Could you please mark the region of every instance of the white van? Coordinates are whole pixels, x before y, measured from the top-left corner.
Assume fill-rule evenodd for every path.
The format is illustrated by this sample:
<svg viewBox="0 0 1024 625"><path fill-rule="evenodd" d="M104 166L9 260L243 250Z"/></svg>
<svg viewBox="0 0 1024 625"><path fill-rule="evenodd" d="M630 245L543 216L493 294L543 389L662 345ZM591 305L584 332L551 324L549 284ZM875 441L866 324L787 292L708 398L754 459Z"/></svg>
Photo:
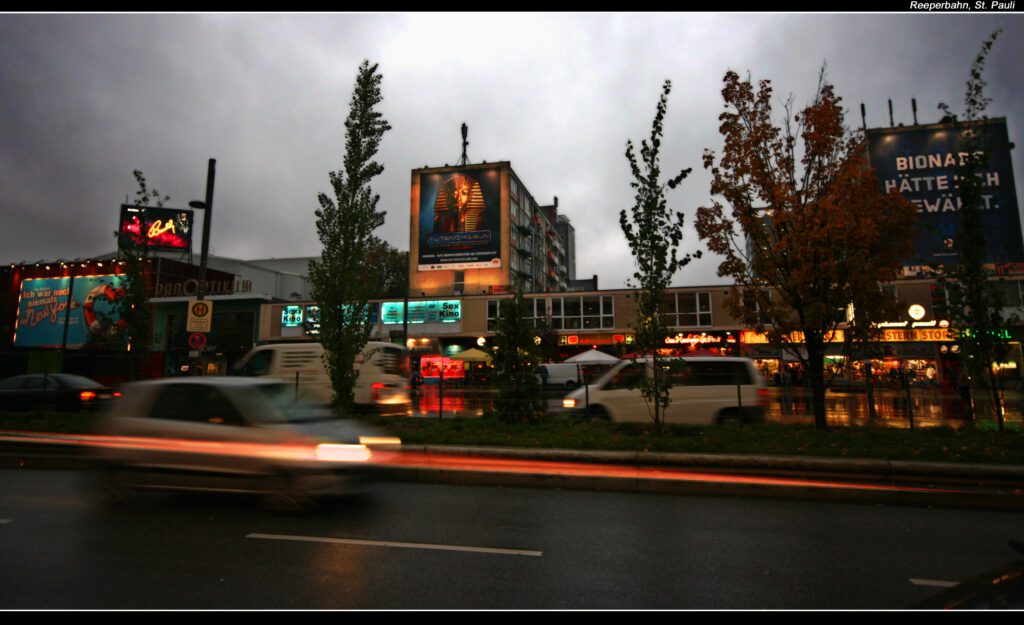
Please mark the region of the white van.
<svg viewBox="0 0 1024 625"><path fill-rule="evenodd" d="M763 379L750 359L729 357L665 358L668 375L673 383L670 392L671 401L664 414L665 424L711 424L737 420L763 420L767 394ZM611 419L617 422L649 422L653 411L636 385L644 376L651 377L653 369L651 358L625 360L617 364L592 384L576 389L564 398L563 406L572 412Z"/></svg>
<svg viewBox="0 0 1024 625"><path fill-rule="evenodd" d="M299 394L312 403L328 404L333 396L333 388L324 361L324 347L318 342L298 342L257 345L239 361L234 370L235 375L266 377L279 379L296 385ZM405 411L410 403L408 384L408 362L407 351L404 347L389 343L372 341L367 343L353 365L360 371L354 389L354 401L358 406Z"/></svg>
<svg viewBox="0 0 1024 625"><path fill-rule="evenodd" d="M541 368L546 369L547 377L546 383L548 387L563 387L567 389L571 389L576 388L579 384L580 367L573 363L544 363L538 367L535 372L539 381L543 384L545 381Z"/></svg>

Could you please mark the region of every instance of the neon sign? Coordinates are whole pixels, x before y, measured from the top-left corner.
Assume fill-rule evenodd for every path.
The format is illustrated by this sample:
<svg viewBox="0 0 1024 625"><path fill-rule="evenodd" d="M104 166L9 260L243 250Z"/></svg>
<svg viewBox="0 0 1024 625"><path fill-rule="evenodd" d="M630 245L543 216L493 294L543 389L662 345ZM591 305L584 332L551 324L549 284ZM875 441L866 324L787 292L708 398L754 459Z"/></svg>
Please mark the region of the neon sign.
<svg viewBox="0 0 1024 625"><path fill-rule="evenodd" d="M156 220L150 227L147 234L148 238L153 239L166 232L176 233L174 223L172 220L167 220L163 225L160 220Z"/></svg>

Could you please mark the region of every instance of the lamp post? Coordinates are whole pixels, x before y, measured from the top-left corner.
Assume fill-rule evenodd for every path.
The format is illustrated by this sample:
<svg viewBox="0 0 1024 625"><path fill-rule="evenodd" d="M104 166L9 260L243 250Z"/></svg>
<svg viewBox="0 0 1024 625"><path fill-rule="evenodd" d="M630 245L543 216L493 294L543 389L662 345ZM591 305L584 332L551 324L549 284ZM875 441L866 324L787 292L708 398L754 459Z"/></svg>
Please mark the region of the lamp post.
<svg viewBox="0 0 1024 625"><path fill-rule="evenodd" d="M204 210L203 228L197 299L204 300L206 292L206 281L212 210L216 160L211 158L209 161L205 197L205 201L194 200L188 203L190 207ZM197 368L194 362L192 374L195 375ZM198 361L202 363L201 353Z"/></svg>
<svg viewBox="0 0 1024 625"><path fill-rule="evenodd" d="M197 299L204 299L206 288L206 278L212 209L216 159L209 159L207 179L205 201L194 200L189 203L190 207L204 210L203 229L200 263L198 292Z"/></svg>

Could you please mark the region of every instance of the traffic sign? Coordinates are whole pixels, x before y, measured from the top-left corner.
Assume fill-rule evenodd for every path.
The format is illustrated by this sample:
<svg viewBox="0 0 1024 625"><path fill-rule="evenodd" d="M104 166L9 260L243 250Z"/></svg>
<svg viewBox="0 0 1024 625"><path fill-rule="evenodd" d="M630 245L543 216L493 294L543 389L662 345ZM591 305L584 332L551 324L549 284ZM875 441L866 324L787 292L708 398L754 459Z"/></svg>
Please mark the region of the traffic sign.
<svg viewBox="0 0 1024 625"><path fill-rule="evenodd" d="M195 350L201 350L206 344L207 340L205 334L199 333L192 333L188 338L188 343L189 347Z"/></svg>
<svg viewBox="0 0 1024 625"><path fill-rule="evenodd" d="M198 332L205 333L210 332L212 327L212 315L213 301L205 300L191 299L188 305L187 332L194 333Z"/></svg>

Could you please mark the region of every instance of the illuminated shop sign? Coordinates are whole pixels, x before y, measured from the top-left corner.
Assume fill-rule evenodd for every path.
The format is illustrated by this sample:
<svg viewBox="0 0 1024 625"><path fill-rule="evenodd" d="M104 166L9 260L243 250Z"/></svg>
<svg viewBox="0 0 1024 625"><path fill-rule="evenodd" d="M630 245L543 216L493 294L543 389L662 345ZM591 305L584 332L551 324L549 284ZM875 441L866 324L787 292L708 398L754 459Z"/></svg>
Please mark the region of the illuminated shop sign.
<svg viewBox="0 0 1024 625"><path fill-rule="evenodd" d="M287 306L282 309L281 324L284 327L297 327L303 325L303 306Z"/></svg>
<svg viewBox="0 0 1024 625"><path fill-rule="evenodd" d="M320 331L320 310L318 306L314 305L310 305L305 307L306 327L306 332L311 335L319 335Z"/></svg>
<svg viewBox="0 0 1024 625"><path fill-rule="evenodd" d="M501 191L499 167L453 169L442 172L421 174L413 180L414 193L418 185L419 200L418 219L414 219L414 233L419 245L417 264L419 271L501 267Z"/></svg>
<svg viewBox="0 0 1024 625"><path fill-rule="evenodd" d="M453 323L461 321L461 300L436 300L428 301L409 302L408 319L408 324L437 323ZM381 323L386 324L403 324L403 302L382 302L381 307Z"/></svg>
<svg viewBox="0 0 1024 625"><path fill-rule="evenodd" d="M956 262L956 253L954 249L958 226L958 213L961 202L956 189L956 168L961 157L962 131L951 125L936 125L870 130L867 135L869 159L885 192L899 192L916 205L918 217L914 241L914 257L907 263L929 265ZM975 124L979 140L988 152L987 170L982 173L982 204L981 219L986 235L987 263L1021 262L1024 258L1024 250L1006 120L988 120Z"/></svg>
<svg viewBox="0 0 1024 625"><path fill-rule="evenodd" d="M119 227L119 236L138 244L144 244L152 249L173 250L190 250L193 221L193 212L189 210L122 205Z"/></svg>
<svg viewBox="0 0 1024 625"><path fill-rule="evenodd" d="M954 340L948 328L907 328L903 329L889 328L882 328L878 341L883 342L941 342ZM765 344L769 343L767 335L749 331L741 331L741 340L743 344L750 345ZM837 343L845 341L843 330L836 330L834 334L827 337L825 342ZM803 343L803 333L795 332L790 335L790 343Z"/></svg>
<svg viewBox="0 0 1024 625"><path fill-rule="evenodd" d="M595 345L632 344L634 341L634 335L614 334L605 334L603 335L563 335L559 336L559 345Z"/></svg>
<svg viewBox="0 0 1024 625"><path fill-rule="evenodd" d="M665 339L665 343L669 345L701 345L726 343L733 344L738 341L732 334L722 335L713 335L706 333L679 333Z"/></svg>
<svg viewBox="0 0 1024 625"><path fill-rule="evenodd" d="M767 334L750 331L740 331L741 343L746 345L763 344L770 344ZM837 330L825 336L825 342L845 342L845 336L843 330ZM804 343L804 334L798 331L794 331L788 336L787 343Z"/></svg>

